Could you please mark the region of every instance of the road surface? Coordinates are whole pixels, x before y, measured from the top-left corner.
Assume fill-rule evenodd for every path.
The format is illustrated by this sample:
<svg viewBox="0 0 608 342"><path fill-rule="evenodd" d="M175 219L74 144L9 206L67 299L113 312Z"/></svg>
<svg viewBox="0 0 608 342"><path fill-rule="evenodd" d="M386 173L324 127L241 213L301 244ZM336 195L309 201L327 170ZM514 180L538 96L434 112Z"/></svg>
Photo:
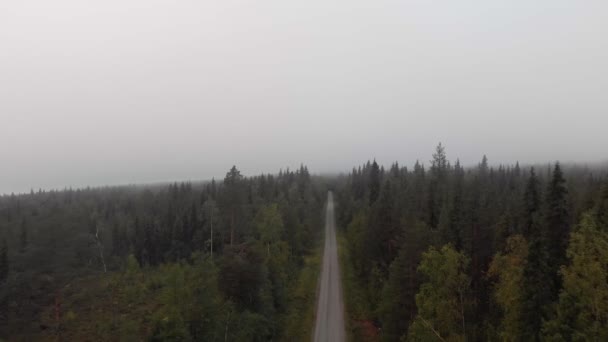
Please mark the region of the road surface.
<svg viewBox="0 0 608 342"><path fill-rule="evenodd" d="M343 302L338 255L338 250L335 231L335 220L334 213L333 194L329 191L326 212L325 241L317 307L314 337L314 342L340 342L345 340L344 319Z"/></svg>

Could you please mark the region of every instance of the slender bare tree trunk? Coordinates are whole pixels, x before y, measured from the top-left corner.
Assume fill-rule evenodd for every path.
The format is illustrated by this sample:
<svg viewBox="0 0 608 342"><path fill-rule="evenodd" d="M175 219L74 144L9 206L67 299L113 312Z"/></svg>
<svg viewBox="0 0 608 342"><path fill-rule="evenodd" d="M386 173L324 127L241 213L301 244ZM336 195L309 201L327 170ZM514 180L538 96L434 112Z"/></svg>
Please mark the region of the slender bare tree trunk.
<svg viewBox="0 0 608 342"><path fill-rule="evenodd" d="M446 341L433 327L431 323L430 323L421 316L418 317L422 320L422 321L436 336L439 340L444 342Z"/></svg>
<svg viewBox="0 0 608 342"><path fill-rule="evenodd" d="M228 315L228 317L225 328L225 337L224 341L226 342L228 339L228 327L230 322L230 318L232 311L230 311Z"/></svg>

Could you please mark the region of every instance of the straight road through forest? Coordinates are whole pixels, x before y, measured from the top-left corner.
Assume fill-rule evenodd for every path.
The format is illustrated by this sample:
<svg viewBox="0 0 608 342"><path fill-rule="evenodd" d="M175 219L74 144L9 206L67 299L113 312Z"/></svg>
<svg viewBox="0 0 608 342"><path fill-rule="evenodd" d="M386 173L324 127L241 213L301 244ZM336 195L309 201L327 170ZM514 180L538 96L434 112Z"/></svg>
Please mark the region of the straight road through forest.
<svg viewBox="0 0 608 342"><path fill-rule="evenodd" d="M341 278L338 259L338 250L336 238L333 194L329 191L327 201L325 231L325 242L324 246L323 259L319 290L314 335L314 342L341 342L345 340L343 301L341 283Z"/></svg>

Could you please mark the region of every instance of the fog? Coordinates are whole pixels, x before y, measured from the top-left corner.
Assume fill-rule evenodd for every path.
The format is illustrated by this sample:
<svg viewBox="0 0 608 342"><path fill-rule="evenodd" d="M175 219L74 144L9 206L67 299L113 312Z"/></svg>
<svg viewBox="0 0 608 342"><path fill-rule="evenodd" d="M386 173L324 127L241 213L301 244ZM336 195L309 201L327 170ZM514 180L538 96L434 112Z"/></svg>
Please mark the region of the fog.
<svg viewBox="0 0 608 342"><path fill-rule="evenodd" d="M491 163L566 161L584 162L606 160L608 141L608 20L608 1L545 0L529 1L405 1L171 1L143 0L69 1L0 1L0 194L28 190L178 180L221 178L234 163L247 175L306 164L313 173L345 171L373 157L385 165L395 160L409 166L418 159L427 163L437 142L445 143L449 157L473 165L486 153Z"/></svg>

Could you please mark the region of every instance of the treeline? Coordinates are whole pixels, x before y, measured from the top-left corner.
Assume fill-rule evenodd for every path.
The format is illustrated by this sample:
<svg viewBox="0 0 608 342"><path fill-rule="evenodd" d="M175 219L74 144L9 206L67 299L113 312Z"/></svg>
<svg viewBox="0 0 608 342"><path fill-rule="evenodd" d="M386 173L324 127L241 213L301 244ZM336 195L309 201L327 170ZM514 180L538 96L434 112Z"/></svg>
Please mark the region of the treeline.
<svg viewBox="0 0 608 342"><path fill-rule="evenodd" d="M411 169L394 164L387 170L373 161L355 169L341 180L337 193L340 225L346 238L358 284L364 291L369 318L377 321L382 341L535 341L608 340L608 184L604 169L596 173L587 168L569 167L565 173L559 163L546 167L490 166L485 156L477 167L465 168L457 161L453 164L448 161L444 147L439 144L428 168L418 162Z"/></svg>
<svg viewBox="0 0 608 342"><path fill-rule="evenodd" d="M139 187L121 187L40 192L0 197L0 335L12 340L37 338L41 334L98 340L115 330L137 339L166 340L277 340L283 333L282 324L289 311L290 291L294 287L305 256L315 244L320 230L326 193L323 183L312 178L305 166L295 171L282 171L277 175L245 177L233 166L222 182L188 183Z"/></svg>

